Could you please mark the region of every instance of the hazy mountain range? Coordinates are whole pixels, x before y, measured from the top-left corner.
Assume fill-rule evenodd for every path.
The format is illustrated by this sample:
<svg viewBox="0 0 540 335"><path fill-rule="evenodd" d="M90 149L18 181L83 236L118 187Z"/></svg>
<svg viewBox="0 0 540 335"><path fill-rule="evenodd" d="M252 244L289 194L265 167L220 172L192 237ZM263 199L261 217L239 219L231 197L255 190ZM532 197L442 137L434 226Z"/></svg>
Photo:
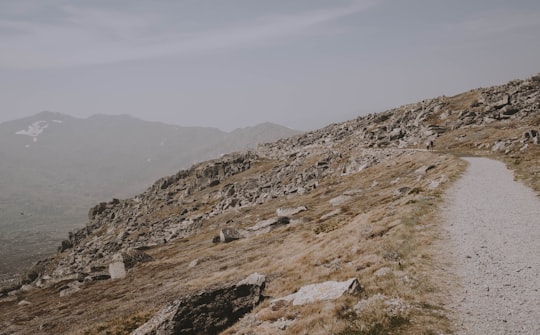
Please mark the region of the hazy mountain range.
<svg viewBox="0 0 540 335"><path fill-rule="evenodd" d="M68 231L83 226L87 219L87 210L97 202L117 197L127 197L143 190L159 177L172 174L199 161L217 157L222 154L255 146L259 143L267 142L297 134L295 130L269 123L227 132L215 128L183 127L154 122L148 122L125 115L114 116L98 115L83 119L52 112L43 112L33 116L0 124L0 274L15 270L11 264L27 265L39 255L53 252L58 242Z"/></svg>

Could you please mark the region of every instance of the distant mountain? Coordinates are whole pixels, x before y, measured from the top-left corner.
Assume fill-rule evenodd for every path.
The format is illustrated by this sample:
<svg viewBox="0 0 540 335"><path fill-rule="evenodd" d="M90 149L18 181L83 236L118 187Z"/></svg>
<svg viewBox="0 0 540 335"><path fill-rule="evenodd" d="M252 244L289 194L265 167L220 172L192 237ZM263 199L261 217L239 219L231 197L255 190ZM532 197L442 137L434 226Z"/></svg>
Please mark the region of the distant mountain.
<svg viewBox="0 0 540 335"><path fill-rule="evenodd" d="M217 157L225 153L255 147L257 143L269 142L299 133L288 128L269 123L236 130L228 133L215 128L183 127L154 122L148 122L125 115L97 115L84 119L53 112L43 112L33 116L0 124L0 273L13 270L8 264L28 264L40 254L53 252L60 238L65 236L66 232L82 226L86 220L88 208L99 201L116 197L127 197L143 190L159 177L172 174L197 162Z"/></svg>

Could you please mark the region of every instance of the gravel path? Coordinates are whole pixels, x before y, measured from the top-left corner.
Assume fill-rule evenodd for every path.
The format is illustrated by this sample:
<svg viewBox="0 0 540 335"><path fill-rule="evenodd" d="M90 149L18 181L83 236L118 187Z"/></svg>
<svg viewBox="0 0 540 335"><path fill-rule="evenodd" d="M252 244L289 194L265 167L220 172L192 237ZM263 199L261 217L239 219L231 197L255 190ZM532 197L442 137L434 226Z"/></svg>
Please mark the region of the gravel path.
<svg viewBox="0 0 540 335"><path fill-rule="evenodd" d="M540 334L540 199L532 190L513 180L513 174L500 162L484 158L466 158L470 165L464 175L449 189L447 205L444 209L445 227L448 231L447 251L454 263L449 269L457 276L459 288L453 292L453 302L450 307L456 314L458 334Z"/></svg>

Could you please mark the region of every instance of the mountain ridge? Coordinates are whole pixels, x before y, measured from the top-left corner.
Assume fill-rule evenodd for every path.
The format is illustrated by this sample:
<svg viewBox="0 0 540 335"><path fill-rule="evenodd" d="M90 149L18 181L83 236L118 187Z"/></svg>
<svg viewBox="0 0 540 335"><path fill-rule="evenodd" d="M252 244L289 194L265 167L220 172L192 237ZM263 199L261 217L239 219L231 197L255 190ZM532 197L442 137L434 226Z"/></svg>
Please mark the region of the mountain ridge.
<svg viewBox="0 0 540 335"><path fill-rule="evenodd" d="M126 334L138 328L137 334L172 334L168 329L182 328L177 322L187 316L169 313L180 310L174 301L190 301L191 297L213 294L215 285L229 285L255 272L266 275L264 296L270 296L239 320L234 320L224 334L294 334L306 331L313 334L400 333L451 332L452 327L444 301L445 289L436 276L432 245L439 231L437 211L443 192L464 170L466 164L455 155L478 155L501 159L527 184L540 193L540 145L540 75L523 80L515 80L503 85L472 90L455 96L429 99L337 124L197 164L156 181L145 191L134 197L103 202L90 209L86 227L70 235L61 245L57 254L36 264L6 296L0 310L13 319L24 315L32 318L23 324L6 320L1 325L16 334L40 325L39 315L46 302L74 313L55 312L51 306L44 328L46 333L83 331L89 334L99 333L97 329ZM324 288L340 283L355 283L355 289L347 289L333 298L317 300L316 293L296 304L292 295L311 290L319 284ZM426 150L427 141L434 141L434 150ZM91 297L98 297L99 303L93 304Z"/></svg>

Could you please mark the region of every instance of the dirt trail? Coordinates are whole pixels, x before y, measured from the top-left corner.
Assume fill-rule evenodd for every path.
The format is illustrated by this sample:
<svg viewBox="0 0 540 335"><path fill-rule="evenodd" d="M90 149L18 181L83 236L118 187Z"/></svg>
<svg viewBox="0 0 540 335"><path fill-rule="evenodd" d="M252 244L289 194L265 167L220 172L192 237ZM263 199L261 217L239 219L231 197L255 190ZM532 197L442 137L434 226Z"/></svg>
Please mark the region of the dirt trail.
<svg viewBox="0 0 540 335"><path fill-rule="evenodd" d="M443 249L447 256L449 277L456 276L459 287L452 292L452 302L450 307L455 314L458 334L540 334L540 199L532 190L513 180L513 174L500 162L484 158L466 158L470 165L463 177L452 186L448 193L448 200L443 211L447 236Z"/></svg>

